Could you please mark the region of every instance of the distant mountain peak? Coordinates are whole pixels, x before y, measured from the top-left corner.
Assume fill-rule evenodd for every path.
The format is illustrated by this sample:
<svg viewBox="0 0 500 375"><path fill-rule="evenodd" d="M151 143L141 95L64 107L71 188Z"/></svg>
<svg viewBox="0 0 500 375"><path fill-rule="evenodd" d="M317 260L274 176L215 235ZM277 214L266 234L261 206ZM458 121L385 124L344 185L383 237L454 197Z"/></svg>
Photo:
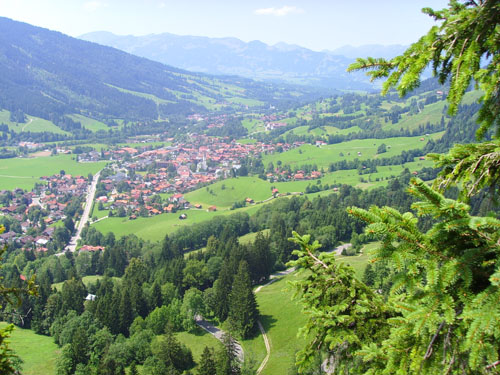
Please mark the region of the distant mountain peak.
<svg viewBox="0 0 500 375"><path fill-rule="evenodd" d="M110 46L134 54L187 70L213 74L237 75L260 80L279 80L287 82L347 90L372 90L376 88L363 73L346 73L347 66L353 61L353 57L346 57L341 54L330 51L317 52L297 45L280 42L271 46L258 40L247 42L232 37L216 38L197 36L183 36L167 33L139 36L120 36L105 32L83 34L82 39ZM357 56L360 54L352 52L351 56ZM380 51L386 51L382 45Z"/></svg>

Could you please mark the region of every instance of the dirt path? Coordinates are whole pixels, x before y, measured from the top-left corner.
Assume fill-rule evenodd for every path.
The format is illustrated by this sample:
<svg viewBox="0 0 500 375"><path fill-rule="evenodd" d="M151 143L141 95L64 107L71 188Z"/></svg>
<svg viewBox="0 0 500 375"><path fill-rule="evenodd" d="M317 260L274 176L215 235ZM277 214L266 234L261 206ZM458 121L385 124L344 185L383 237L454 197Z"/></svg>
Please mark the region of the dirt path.
<svg viewBox="0 0 500 375"><path fill-rule="evenodd" d="M266 332L263 326L259 320L257 323L260 331L263 337L267 353L264 359L258 369L256 374L260 374L266 366L270 356L271 348L269 340ZM254 291L255 294L259 292L262 288L271 284L276 281L283 276L287 275L296 270L293 267L283 271L275 273L270 276L270 280L265 284L257 287ZM348 244L340 245L329 252L334 252L336 256L341 255L342 251L352 246L349 242Z"/></svg>
<svg viewBox="0 0 500 375"><path fill-rule="evenodd" d="M33 118L30 118L28 122L23 126L21 131L25 132L24 131L26 127L27 126L31 124L33 120Z"/></svg>
<svg viewBox="0 0 500 375"><path fill-rule="evenodd" d="M266 349L266 355L264 359L261 363L256 373L260 374L267 364L271 352L271 348L269 340L266 332L261 322L257 321L258 326L263 338ZM258 287L254 290L255 294L259 292L262 288L271 284L276 281L283 276L287 275L294 271L295 271L295 266L286 270L275 273L270 276L270 280L265 284Z"/></svg>
<svg viewBox="0 0 500 375"><path fill-rule="evenodd" d="M265 367L266 366L270 356L270 344L265 330L260 321L257 322L257 323L263 337L267 353L266 356L257 370L257 374L260 374L261 372Z"/></svg>

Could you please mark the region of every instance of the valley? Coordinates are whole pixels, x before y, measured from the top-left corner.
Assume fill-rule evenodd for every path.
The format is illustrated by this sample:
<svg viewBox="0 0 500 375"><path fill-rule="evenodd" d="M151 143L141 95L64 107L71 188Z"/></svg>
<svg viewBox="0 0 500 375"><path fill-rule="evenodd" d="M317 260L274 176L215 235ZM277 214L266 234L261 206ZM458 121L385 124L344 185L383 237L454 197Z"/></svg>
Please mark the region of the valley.
<svg viewBox="0 0 500 375"><path fill-rule="evenodd" d="M497 330L499 211L495 196L498 192L498 110L490 85L498 71L477 70L464 60L471 73L464 79L456 66L436 66L438 78L425 79L432 58L426 44L434 34L409 47L412 53L391 59L396 46L373 47L390 55L389 60L359 59L352 65L352 47L339 48L348 58L327 50L320 52L285 43L270 45L258 41L158 34L135 37L93 32L78 38L0 16L0 373L40 375L265 375L361 373L413 373L432 374L441 364L470 373L491 374L498 364ZM304 9L285 7L253 10L254 17L301 15ZM389 78L382 94L360 70L375 69L375 76ZM475 7L468 3L461 14ZM472 75L482 84L473 86Z"/></svg>

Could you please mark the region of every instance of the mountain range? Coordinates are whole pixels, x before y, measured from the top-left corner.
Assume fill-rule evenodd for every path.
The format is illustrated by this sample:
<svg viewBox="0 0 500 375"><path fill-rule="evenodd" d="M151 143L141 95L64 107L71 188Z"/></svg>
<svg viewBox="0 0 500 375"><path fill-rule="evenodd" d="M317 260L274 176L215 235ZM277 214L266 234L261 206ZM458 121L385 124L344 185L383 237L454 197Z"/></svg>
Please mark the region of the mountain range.
<svg viewBox="0 0 500 375"><path fill-rule="evenodd" d="M195 36L181 36L167 33L138 36L129 35L123 36L103 31L81 34L81 39L109 46L140 56L191 71L203 72L211 74L236 75L262 80L276 80L346 90L360 89L371 90L378 87L370 83L364 72L346 73L347 66L358 56L394 57L406 48L399 45L390 46L372 45L359 47L345 46L333 51L318 52L295 45L281 43L271 46L259 41L244 42L236 38L214 38Z"/></svg>
<svg viewBox="0 0 500 375"><path fill-rule="evenodd" d="M245 106L267 106L284 101L295 101L302 98L318 97L322 93L300 86L294 87L254 81L240 77L216 77L199 73L193 73L121 51L117 49L70 37L61 33L0 17L0 109L19 111L47 119L70 114L79 114L100 119L154 120L167 118L172 115Z"/></svg>

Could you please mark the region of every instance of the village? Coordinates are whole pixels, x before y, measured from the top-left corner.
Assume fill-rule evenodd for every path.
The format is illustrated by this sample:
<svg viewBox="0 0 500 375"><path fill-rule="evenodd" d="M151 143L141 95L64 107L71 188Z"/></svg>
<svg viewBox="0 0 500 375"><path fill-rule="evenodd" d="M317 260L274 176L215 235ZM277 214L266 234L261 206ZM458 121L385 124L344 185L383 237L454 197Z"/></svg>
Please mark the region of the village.
<svg viewBox="0 0 500 375"><path fill-rule="evenodd" d="M224 137L190 134L188 142L172 142L171 145L154 149L150 146L136 147L117 147L99 152L95 150L77 155L79 162L109 161L107 167L103 169L96 189L93 221L97 220L96 211L106 211L107 216L127 217L131 220L167 213L176 213L181 210L194 209L217 210L216 206L203 207L192 204L185 199L184 194L219 180L249 174L245 163L258 159L260 155L286 151L301 146L302 142L267 144L259 142L242 144ZM62 172L52 176L44 176L31 192L18 189L14 191L0 191L0 222L7 228L0 236L0 243L6 243L17 248L43 253L62 250L68 242L82 211L82 207L92 176L73 176ZM321 178L321 171L292 171L285 169L273 168L261 176L270 181L288 181ZM185 213L180 213L179 219L187 218ZM277 189L271 194L278 194Z"/></svg>

